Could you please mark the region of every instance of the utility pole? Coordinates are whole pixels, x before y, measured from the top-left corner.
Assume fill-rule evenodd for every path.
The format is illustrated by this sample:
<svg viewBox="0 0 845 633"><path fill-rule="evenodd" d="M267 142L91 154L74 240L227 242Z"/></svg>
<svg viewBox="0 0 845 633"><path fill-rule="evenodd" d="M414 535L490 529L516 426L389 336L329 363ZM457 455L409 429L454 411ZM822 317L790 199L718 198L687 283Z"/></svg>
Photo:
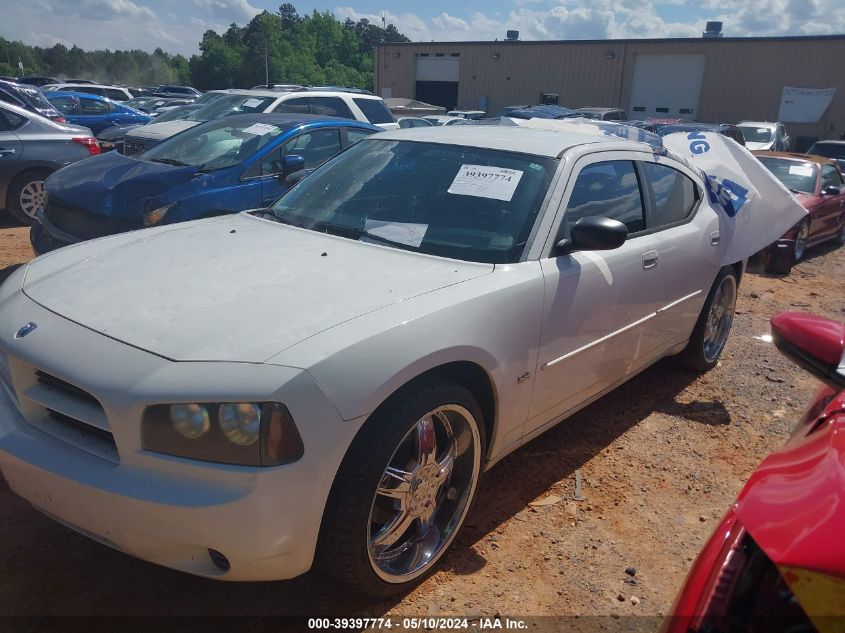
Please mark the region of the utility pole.
<svg viewBox="0 0 845 633"><path fill-rule="evenodd" d="M264 49L265 73L265 85L269 87L269 78L268 55L268 43L265 37Z"/></svg>

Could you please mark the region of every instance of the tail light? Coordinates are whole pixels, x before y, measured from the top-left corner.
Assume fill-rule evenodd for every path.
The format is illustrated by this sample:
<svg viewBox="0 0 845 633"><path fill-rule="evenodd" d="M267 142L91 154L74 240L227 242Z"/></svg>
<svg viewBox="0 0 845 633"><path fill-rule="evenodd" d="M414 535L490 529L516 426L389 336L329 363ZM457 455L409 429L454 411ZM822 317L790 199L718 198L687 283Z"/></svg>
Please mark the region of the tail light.
<svg viewBox="0 0 845 633"><path fill-rule="evenodd" d="M50 118L52 120L59 123L65 123L67 122L65 117L61 116L55 116Z"/></svg>
<svg viewBox="0 0 845 633"><path fill-rule="evenodd" d="M92 137L75 137L71 140L84 146L88 149L90 155L97 155L101 153L99 143L96 138Z"/></svg>

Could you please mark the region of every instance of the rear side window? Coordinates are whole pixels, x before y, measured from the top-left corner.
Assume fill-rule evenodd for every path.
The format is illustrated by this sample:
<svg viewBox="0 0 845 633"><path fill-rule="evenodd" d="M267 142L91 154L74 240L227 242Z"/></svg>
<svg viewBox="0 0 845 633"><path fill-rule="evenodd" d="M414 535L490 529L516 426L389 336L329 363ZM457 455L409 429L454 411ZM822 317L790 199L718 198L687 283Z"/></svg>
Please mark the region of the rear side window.
<svg viewBox="0 0 845 633"><path fill-rule="evenodd" d="M105 96L103 88L92 87L80 86L79 87L75 87L71 89L72 91L85 93L97 95L101 96Z"/></svg>
<svg viewBox="0 0 845 633"><path fill-rule="evenodd" d="M19 128L23 126L27 119L15 113L2 109L0 109L0 131L6 132L7 131L11 131Z"/></svg>
<svg viewBox="0 0 845 633"><path fill-rule="evenodd" d="M315 115L331 116L350 119L354 119L353 115L344 101L337 97L310 97L310 103L311 113Z"/></svg>
<svg viewBox="0 0 845 633"><path fill-rule="evenodd" d="M8 93L4 90L0 89L0 101L11 103L15 105L22 105L23 103L21 100Z"/></svg>
<svg viewBox="0 0 845 633"><path fill-rule="evenodd" d="M123 91L115 89L105 89L105 96L113 100L118 101L123 101L127 100L127 97Z"/></svg>
<svg viewBox="0 0 845 633"><path fill-rule="evenodd" d="M606 161L588 165L581 170L577 177L569 200L560 234L561 238L570 237L571 228L580 218L596 216L618 220L626 225L629 233L634 233L645 229L645 221L639 181L632 161Z"/></svg>
<svg viewBox="0 0 845 633"><path fill-rule="evenodd" d="M385 123L390 123L394 122L394 118L383 102L378 99L370 99L354 98L353 101L362 111L370 123L374 124Z"/></svg>
<svg viewBox="0 0 845 633"><path fill-rule="evenodd" d="M349 146L371 135L373 132L369 130L364 130L351 128L347 128L346 132Z"/></svg>
<svg viewBox="0 0 845 633"><path fill-rule="evenodd" d="M79 114L86 115L102 115L110 112L110 107L108 103L99 100L87 98L80 98L79 103Z"/></svg>
<svg viewBox="0 0 845 633"><path fill-rule="evenodd" d="M648 223L648 228L658 228L677 223L687 218L693 212L697 199L696 187L690 179L680 172L667 166L653 163L642 163L646 178L651 188L654 198L654 204L653 211Z"/></svg>

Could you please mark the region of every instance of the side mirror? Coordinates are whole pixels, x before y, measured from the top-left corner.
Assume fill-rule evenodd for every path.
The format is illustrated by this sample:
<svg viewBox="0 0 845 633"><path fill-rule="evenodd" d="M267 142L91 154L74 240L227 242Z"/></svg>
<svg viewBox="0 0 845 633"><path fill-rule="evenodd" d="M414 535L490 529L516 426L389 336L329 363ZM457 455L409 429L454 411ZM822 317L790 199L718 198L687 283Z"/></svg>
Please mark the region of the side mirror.
<svg viewBox="0 0 845 633"><path fill-rule="evenodd" d="M785 312L775 316L770 320L773 340L779 351L792 361L837 390L845 387L845 364L842 357L845 352L845 324L814 315L796 312Z"/></svg>
<svg viewBox="0 0 845 633"><path fill-rule="evenodd" d="M555 254L560 254L582 250L611 250L620 247L627 239L628 229L624 224L616 220L603 217L592 216L579 219L572 227L570 231L570 238L561 239L555 246Z"/></svg>
<svg viewBox="0 0 845 633"><path fill-rule="evenodd" d="M282 166L282 175L286 177L294 173L305 169L305 158L300 155L288 155L283 157Z"/></svg>
<svg viewBox="0 0 845 633"><path fill-rule="evenodd" d="M833 185L827 185L822 188L821 193L822 196L836 196L841 194L841 188Z"/></svg>

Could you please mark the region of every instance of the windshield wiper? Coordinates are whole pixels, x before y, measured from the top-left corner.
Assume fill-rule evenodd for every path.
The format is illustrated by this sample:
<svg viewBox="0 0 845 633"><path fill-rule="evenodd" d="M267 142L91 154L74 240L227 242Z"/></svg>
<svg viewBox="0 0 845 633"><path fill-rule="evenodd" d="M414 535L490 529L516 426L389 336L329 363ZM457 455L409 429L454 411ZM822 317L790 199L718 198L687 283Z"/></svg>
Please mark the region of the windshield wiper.
<svg viewBox="0 0 845 633"><path fill-rule="evenodd" d="M151 159L151 162L155 162L175 166L187 166L190 164L175 159L165 158L157 158L155 159Z"/></svg>
<svg viewBox="0 0 845 633"><path fill-rule="evenodd" d="M433 254L428 251L418 246L397 241L366 231L361 231L359 235L380 243L382 243L393 246L405 250L427 254Z"/></svg>

